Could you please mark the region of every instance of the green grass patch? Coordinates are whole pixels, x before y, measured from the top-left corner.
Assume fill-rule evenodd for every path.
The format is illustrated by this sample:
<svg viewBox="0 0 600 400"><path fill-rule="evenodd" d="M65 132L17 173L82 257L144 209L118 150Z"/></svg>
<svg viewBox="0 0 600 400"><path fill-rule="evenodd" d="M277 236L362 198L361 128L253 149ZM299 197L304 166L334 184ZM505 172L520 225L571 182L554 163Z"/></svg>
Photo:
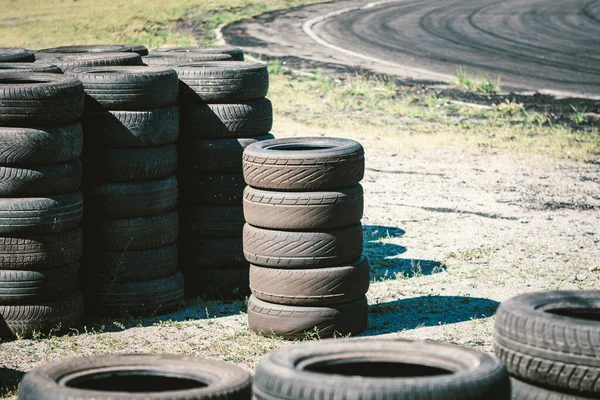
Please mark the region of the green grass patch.
<svg viewBox="0 0 600 400"><path fill-rule="evenodd" d="M488 76L484 74L481 74L475 77L469 74L466 70L461 67L456 70L455 79L450 83L454 86L468 90L492 94L497 93L501 91L500 82L499 76L496 83L492 82Z"/></svg>

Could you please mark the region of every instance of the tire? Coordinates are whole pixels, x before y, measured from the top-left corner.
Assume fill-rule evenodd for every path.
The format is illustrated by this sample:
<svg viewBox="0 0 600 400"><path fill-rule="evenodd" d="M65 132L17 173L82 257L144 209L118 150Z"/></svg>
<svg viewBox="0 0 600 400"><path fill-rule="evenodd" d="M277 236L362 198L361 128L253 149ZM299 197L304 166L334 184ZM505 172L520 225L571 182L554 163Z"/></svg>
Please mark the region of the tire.
<svg viewBox="0 0 600 400"><path fill-rule="evenodd" d="M56 267L77 262L81 258L83 249L82 242L82 229L78 227L74 229L54 234L36 235L30 235L18 237L0 237L0 270L37 270Z"/></svg>
<svg viewBox="0 0 600 400"><path fill-rule="evenodd" d="M180 99L182 103L194 102L209 103L239 103L262 99L267 95L269 83L267 67L263 64L232 61L228 62L197 63L173 67L178 73L180 81Z"/></svg>
<svg viewBox="0 0 600 400"><path fill-rule="evenodd" d="M146 66L166 66L170 67L184 65L192 63L219 62L229 62L233 60L231 56L226 54L173 54L154 54L154 53L142 59Z"/></svg>
<svg viewBox="0 0 600 400"><path fill-rule="evenodd" d="M109 183L87 186L85 190L86 207L90 215L106 218L120 218L139 217L160 214L173 210L176 206L178 195L176 178L172 176L164 179L127 183Z"/></svg>
<svg viewBox="0 0 600 400"><path fill-rule="evenodd" d="M130 282L135 282L159 279L170 276L176 273L178 268L178 254L176 244L145 250L101 251L91 251L86 254L86 274L98 282L113 282L117 283Z"/></svg>
<svg viewBox="0 0 600 400"><path fill-rule="evenodd" d="M68 53L36 53L37 58L36 62L49 63L53 64L59 67L64 73L78 68L95 67L126 66L142 66L143 64L140 54L129 52L116 53L82 53L78 54Z"/></svg>
<svg viewBox="0 0 600 400"><path fill-rule="evenodd" d="M4 63L0 62L0 73L11 71L16 72L24 72L47 73L53 73L62 74L62 70L56 66L51 64L35 63L30 62L16 63Z"/></svg>
<svg viewBox="0 0 600 400"><path fill-rule="evenodd" d="M25 400L88 400L92 395L95 400L127 400L131 399L164 400L249 400L251 396L251 379L249 374L239 367L217 360L211 360L179 355L120 354L71 358L44 364L25 375L20 388L20 399ZM98 371L106 371L106 375L101 375Z"/></svg>
<svg viewBox="0 0 600 400"><path fill-rule="evenodd" d="M197 53L200 54L227 54L231 56L234 61L244 61L244 55L242 49L232 46L194 46L190 47L161 48L152 51L152 55L157 55L165 53L172 54L182 54L186 55L190 54L192 55Z"/></svg>
<svg viewBox="0 0 600 400"><path fill-rule="evenodd" d="M79 189L82 176L82 167L79 159L63 163L23 167L8 167L0 166L0 197L33 197L50 196L73 192Z"/></svg>
<svg viewBox="0 0 600 400"><path fill-rule="evenodd" d="M269 133L273 124L273 111L271 101L263 97L263 99L236 104L203 104L193 103L181 105L181 135L183 139L217 139L243 137L253 137Z"/></svg>
<svg viewBox="0 0 600 400"><path fill-rule="evenodd" d="M4 236L56 233L76 228L80 225L83 213L83 203L80 191L71 193L48 197L32 198L0 198L0 233Z"/></svg>
<svg viewBox="0 0 600 400"><path fill-rule="evenodd" d="M86 289L86 293L93 293L90 298L86 298L86 303L95 314L102 315L114 315L149 316L166 314L177 309L184 300L184 280L180 271L168 277L149 281L114 283L116 282L98 283Z"/></svg>
<svg viewBox="0 0 600 400"><path fill-rule="evenodd" d="M86 112L83 117L83 122L86 142L95 145L118 148L127 147L139 147L163 145L175 142L179 134L179 117L178 106L142 111L120 111Z"/></svg>
<svg viewBox="0 0 600 400"><path fill-rule="evenodd" d="M63 46L40 50L36 53L57 53L70 54L93 53L108 53L133 52L139 54L140 56L144 56L148 54L148 49L142 45L77 45L75 46Z"/></svg>
<svg viewBox="0 0 600 400"><path fill-rule="evenodd" d="M339 304L355 301L360 299L366 294L369 287L369 265L367 259L362 257L356 262L329 268L301 269L282 269L268 268L250 265L250 285L252 292L256 298L267 302L285 305L302 306L323 306Z"/></svg>
<svg viewBox="0 0 600 400"><path fill-rule="evenodd" d="M365 297L353 302L323 307L315 307L307 306L301 307L268 303L251 296L248 302L248 323L251 330L268 337L274 334L288 340L304 339L312 333L318 333L319 338L338 336L355 335L365 330L367 326L368 312L368 305Z"/></svg>
<svg viewBox="0 0 600 400"><path fill-rule="evenodd" d="M496 315L494 331L495 347L496 354L505 364L510 374L527 382L560 390L569 390L598 397L600 393L600 326L598 318L600 314L600 291L554 291L524 294L501 303Z"/></svg>
<svg viewBox="0 0 600 400"><path fill-rule="evenodd" d="M20 48L14 48L0 47L0 63L30 62L32 62L36 60L34 53L28 50Z"/></svg>
<svg viewBox="0 0 600 400"><path fill-rule="evenodd" d="M287 192L265 191L247 186L244 191L243 198L244 217L250 225L267 229L286 230L331 230L351 226L359 223L363 215L364 202L363 197L363 190L361 185L356 185L348 188L323 192Z"/></svg>
<svg viewBox="0 0 600 400"><path fill-rule="evenodd" d="M337 266L354 261L361 257L363 244L362 231L362 226L358 224L350 227L337 230L317 232L303 232L268 230L245 224L243 235L244 256L252 264L260 266L278 268L320 268Z"/></svg>
<svg viewBox="0 0 600 400"><path fill-rule="evenodd" d="M86 179L93 183L106 182L118 182L123 183L161 179L174 175L177 169L177 150L175 144L170 145L135 148L102 148L96 147L83 157L86 171Z"/></svg>
<svg viewBox="0 0 600 400"><path fill-rule="evenodd" d="M37 303L32 305L0 305L0 337L8 338L21 337L26 338L38 333L47 334L51 334L60 333L76 327L81 323L84 313L84 308L83 299L80 293L74 295L64 299L48 302Z"/></svg>
<svg viewBox="0 0 600 400"><path fill-rule="evenodd" d="M185 271L186 293L186 297L200 296L207 299L225 300L240 299L244 299L251 294L249 287L248 267L244 268L212 269L204 268Z"/></svg>
<svg viewBox="0 0 600 400"><path fill-rule="evenodd" d="M593 397L583 397L577 394L572 394L554 391L544 388L532 385L512 377L511 378L511 393L512 391L511 399L516 400L589 400Z"/></svg>
<svg viewBox="0 0 600 400"><path fill-rule="evenodd" d="M67 297L76 293L79 287L79 264L70 264L64 266L34 271L10 270L0 270L0 304L6 305L29 304L56 300Z"/></svg>
<svg viewBox="0 0 600 400"><path fill-rule="evenodd" d="M86 95L87 106L90 110L98 105L102 108L125 111L130 110L139 110L161 108L174 106L177 100L179 85L176 72L168 68L137 66L110 66L106 67L96 67L80 68L68 71L65 73L80 80L83 84Z"/></svg>
<svg viewBox="0 0 600 400"><path fill-rule="evenodd" d="M178 237L179 230L177 213L173 210L172 212L144 217L138 217L122 219L96 220L89 221L89 228L85 231L86 245L92 245L99 250L110 251L121 251L146 250L166 246L175 243Z"/></svg>
<svg viewBox="0 0 600 400"><path fill-rule="evenodd" d="M83 135L81 123L67 125L32 128L20 128L0 127L0 164L5 166L16 165L26 165L49 164L64 162L80 157L83 145Z"/></svg>
<svg viewBox="0 0 600 400"><path fill-rule="evenodd" d="M57 74L49 74L22 72L8 72L0 74L0 126L16 126L23 127L50 124L48 125L76 122L83 113L84 101L83 85L74 78Z"/></svg>
<svg viewBox="0 0 600 400"><path fill-rule="evenodd" d="M187 204L202 205L202 204L231 206L236 205L238 206L242 204L242 197L245 184L243 175L239 173L231 174L192 175L181 179L188 179L188 182L182 183L182 197Z"/></svg>
<svg viewBox="0 0 600 400"><path fill-rule="evenodd" d="M491 355L461 346L421 341L337 339L299 344L270 353L259 362L254 379L254 395L256 400L291 399L297 400L318 399L352 399L371 400L380 399L413 400L421 399L434 400L458 399L463 400L510 400L510 383L506 371L499 361Z"/></svg>
<svg viewBox="0 0 600 400"><path fill-rule="evenodd" d="M182 269L187 274L195 275L197 269L237 269L246 268L248 271L249 264L243 257L242 242L240 238L224 238L216 239L201 237L190 235L185 239L184 250L182 252Z"/></svg>
<svg viewBox="0 0 600 400"><path fill-rule="evenodd" d="M245 222L242 207L238 206L191 205L182 212L182 226L184 226L187 232L207 237L220 238L235 237L240 238L242 235L243 227Z"/></svg>

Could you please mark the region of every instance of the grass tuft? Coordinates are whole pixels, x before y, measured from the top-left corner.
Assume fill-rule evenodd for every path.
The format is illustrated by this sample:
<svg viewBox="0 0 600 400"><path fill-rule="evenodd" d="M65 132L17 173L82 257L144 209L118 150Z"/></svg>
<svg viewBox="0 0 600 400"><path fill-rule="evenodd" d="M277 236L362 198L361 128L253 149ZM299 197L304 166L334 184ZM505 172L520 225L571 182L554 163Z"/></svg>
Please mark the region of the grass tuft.
<svg viewBox="0 0 600 400"><path fill-rule="evenodd" d="M456 70L455 79L450 83L457 87L466 89L472 91L494 94L501 91L500 82L500 77L498 77L497 82L493 83L487 75L481 74L476 77L471 76L466 70L461 67Z"/></svg>

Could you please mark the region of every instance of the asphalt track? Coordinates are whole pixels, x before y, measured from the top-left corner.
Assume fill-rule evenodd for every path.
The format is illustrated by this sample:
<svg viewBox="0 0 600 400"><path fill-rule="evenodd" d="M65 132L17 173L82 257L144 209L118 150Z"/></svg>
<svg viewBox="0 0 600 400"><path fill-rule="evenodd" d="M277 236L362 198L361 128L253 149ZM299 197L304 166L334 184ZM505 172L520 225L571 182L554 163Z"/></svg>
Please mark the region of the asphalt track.
<svg viewBox="0 0 600 400"><path fill-rule="evenodd" d="M407 1L395 1L334 16L313 25L311 31L323 41L341 49L412 68L416 68L453 76L460 65L472 74L486 73L493 81L500 77L502 85L516 88L548 90L595 95L600 95L600 0L419 0Z"/></svg>

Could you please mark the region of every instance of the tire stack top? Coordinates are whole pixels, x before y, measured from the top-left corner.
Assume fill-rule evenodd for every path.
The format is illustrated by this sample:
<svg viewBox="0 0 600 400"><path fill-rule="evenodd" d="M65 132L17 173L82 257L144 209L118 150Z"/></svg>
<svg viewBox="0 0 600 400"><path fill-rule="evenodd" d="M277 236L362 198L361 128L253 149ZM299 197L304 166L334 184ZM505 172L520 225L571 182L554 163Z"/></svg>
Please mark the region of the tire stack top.
<svg viewBox="0 0 600 400"><path fill-rule="evenodd" d="M367 301L365 297L369 284L369 264L362 254L362 236L363 190L359 183L364 173L364 152L360 143L347 139L325 138L291 138L264 141L247 147L243 156L243 166L245 181L248 185L244 192L243 204L246 223L243 237L244 255L250 263L250 285L252 292L248 306L249 327L253 330L267 335L274 333L288 339L302 339L307 332L316 332L321 337L359 333L367 327Z"/></svg>
<svg viewBox="0 0 600 400"><path fill-rule="evenodd" d="M75 79L60 74L40 73L11 68L0 71L0 202L0 322L0 337L29 336L35 332L45 334L69 329L78 325L83 316L83 300L79 290L79 262L82 252L82 233L80 225L83 213L83 203L79 188L82 172L80 160L83 138L80 118L83 112L84 96L82 84ZM30 60L30 52L0 50L0 60L19 62Z"/></svg>
<svg viewBox="0 0 600 400"><path fill-rule="evenodd" d="M176 73L172 69L161 67L131 66L82 67L67 72L82 81L86 92L86 111L84 117L84 193L87 210L84 231L86 245L84 257L84 277L87 305L91 312L102 314L154 315L170 311L179 306L184 296L183 276L177 269L177 254L178 220L176 208L178 193L176 176L177 158L175 142L178 135L178 110L176 106L179 85Z"/></svg>

